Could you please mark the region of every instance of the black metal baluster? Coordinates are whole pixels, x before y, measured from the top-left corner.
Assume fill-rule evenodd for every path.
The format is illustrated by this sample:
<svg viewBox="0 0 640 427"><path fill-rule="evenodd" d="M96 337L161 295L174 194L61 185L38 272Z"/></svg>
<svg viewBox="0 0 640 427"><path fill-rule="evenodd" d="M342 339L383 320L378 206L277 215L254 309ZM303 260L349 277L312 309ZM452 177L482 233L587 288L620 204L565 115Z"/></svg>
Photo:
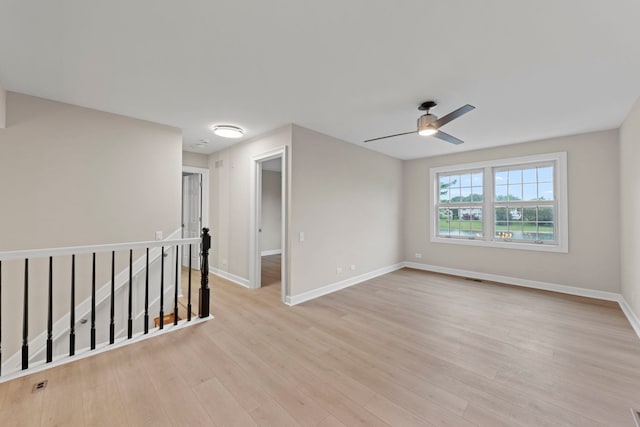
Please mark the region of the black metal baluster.
<svg viewBox="0 0 640 427"><path fill-rule="evenodd" d="M159 323L159 329L163 329L164 323L164 314L163 310L164 296L164 247L162 247L160 256L161 260L161 270L160 293L160 300Z"/></svg>
<svg viewBox="0 0 640 427"><path fill-rule="evenodd" d="M72 356L75 354L75 254L72 255L71 280L71 287L70 310L70 326L69 349L69 355Z"/></svg>
<svg viewBox="0 0 640 427"><path fill-rule="evenodd" d="M187 317L187 321L190 321L191 319L192 306L191 301L191 279L192 257L192 246L190 243L189 248L189 254L188 269L189 267L188 276L188 299L187 310L188 312Z"/></svg>
<svg viewBox="0 0 640 427"><path fill-rule="evenodd" d="M23 316L22 358L22 369L24 370L28 369L28 268L29 260L25 259L24 285Z"/></svg>
<svg viewBox="0 0 640 427"><path fill-rule="evenodd" d="M179 247L177 244L175 252L175 269L174 302L174 320L173 322L174 326L178 324L178 295L179 277L178 272L179 274L179 260L178 253Z"/></svg>
<svg viewBox="0 0 640 427"><path fill-rule="evenodd" d="M112 251L111 268L111 289L110 312L110 344L113 344L115 340L115 319L114 321L115 313L115 251Z"/></svg>
<svg viewBox="0 0 640 427"><path fill-rule="evenodd" d="M145 291L144 314L144 334L148 334L149 318L148 310L149 300L149 248L146 248L146 257L145 280Z"/></svg>
<svg viewBox="0 0 640 427"><path fill-rule="evenodd" d="M128 339L132 338L133 329L132 306L132 255L133 249L130 249L129 258L129 275L128 310Z"/></svg>
<svg viewBox="0 0 640 427"><path fill-rule="evenodd" d="M92 258L92 277L91 300L91 350L94 350L96 346L96 338L95 319L96 315L95 311L96 303L96 254L94 251Z"/></svg>
<svg viewBox="0 0 640 427"><path fill-rule="evenodd" d="M51 255L49 258L49 277L48 300L48 311L47 330L46 353L46 363L52 362L53 346L52 337L53 317L52 313L53 291L53 258Z"/></svg>
<svg viewBox="0 0 640 427"><path fill-rule="evenodd" d="M208 286L208 256L211 245L211 238L208 228L203 228L203 232L201 237L202 245L201 277L201 285L199 295L199 317L204 318L209 316L210 308L210 289Z"/></svg>

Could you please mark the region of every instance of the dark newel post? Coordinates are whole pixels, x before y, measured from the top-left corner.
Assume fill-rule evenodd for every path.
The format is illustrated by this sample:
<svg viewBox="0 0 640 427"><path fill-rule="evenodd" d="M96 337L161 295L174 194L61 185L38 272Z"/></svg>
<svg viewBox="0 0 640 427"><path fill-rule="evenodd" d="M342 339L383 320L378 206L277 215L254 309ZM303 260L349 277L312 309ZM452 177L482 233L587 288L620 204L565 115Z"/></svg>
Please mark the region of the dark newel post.
<svg viewBox="0 0 640 427"><path fill-rule="evenodd" d="M69 355L72 356L75 354L75 254L72 255L71 278L71 286L70 309L70 326L69 349Z"/></svg>
<svg viewBox="0 0 640 427"><path fill-rule="evenodd" d="M149 324L149 316L148 312L149 302L149 248L146 248L146 256L145 279L145 288L144 311L144 334L148 334Z"/></svg>
<svg viewBox="0 0 640 427"><path fill-rule="evenodd" d="M164 313L163 309L164 303L164 247L161 248L161 253L160 257L161 261L161 267L160 290L160 296L159 325L159 329L163 329L164 325Z"/></svg>
<svg viewBox="0 0 640 427"><path fill-rule="evenodd" d="M92 257L92 273L91 296L91 328L90 333L91 347L90 345L91 350L94 350L96 346L96 327L95 329L96 311L96 254L97 253L93 252Z"/></svg>
<svg viewBox="0 0 640 427"><path fill-rule="evenodd" d="M208 257L211 244L211 238L208 228L203 228L203 232L201 238L202 251L201 268L201 285L199 293L199 317L204 318L210 316L210 289L208 285L209 280L208 275Z"/></svg>
<svg viewBox="0 0 640 427"><path fill-rule="evenodd" d="M111 264L111 282L110 305L110 324L109 328L110 340L109 339L110 344L114 344L115 340L115 251L112 251Z"/></svg>
<svg viewBox="0 0 640 427"><path fill-rule="evenodd" d="M51 255L49 258L49 277L48 300L47 340L46 343L46 362L48 363L52 362L53 347L52 334L52 330L53 322L52 318L53 286L53 258Z"/></svg>
<svg viewBox="0 0 640 427"><path fill-rule="evenodd" d="M24 273L24 295L23 304L24 302L23 311L23 325L22 348L22 370L28 369L28 302L28 288L29 280L28 276L29 268L28 269L29 260L25 258Z"/></svg>

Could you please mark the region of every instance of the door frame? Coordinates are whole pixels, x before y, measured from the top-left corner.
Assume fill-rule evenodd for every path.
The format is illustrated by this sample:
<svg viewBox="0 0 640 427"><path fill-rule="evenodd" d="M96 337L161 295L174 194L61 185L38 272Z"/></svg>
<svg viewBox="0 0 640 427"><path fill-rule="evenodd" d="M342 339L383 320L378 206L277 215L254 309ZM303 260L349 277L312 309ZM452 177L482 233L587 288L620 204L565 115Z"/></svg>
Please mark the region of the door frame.
<svg viewBox="0 0 640 427"><path fill-rule="evenodd" d="M182 165L182 172L184 172L196 174L200 174L202 177L202 187L201 210L201 218L202 216L201 225L203 227L209 227L209 170L206 168L188 166ZM182 210L182 205L184 197L181 193L181 208Z"/></svg>
<svg viewBox="0 0 640 427"><path fill-rule="evenodd" d="M263 153L253 156L251 163L250 214L249 259L250 269L249 288L261 288L261 271L260 226L260 216L262 189L262 163L269 160L280 158L282 163L281 180L281 245L282 249L281 262L281 299L284 304L288 295L288 284L287 275L288 267L287 256L289 252L287 234L288 216L288 201L289 197L288 182L288 169L287 146L281 146Z"/></svg>
<svg viewBox="0 0 640 427"><path fill-rule="evenodd" d="M209 227L209 170L206 168L195 167L183 165L182 168L182 172L201 175L201 228ZM180 236L184 237L183 231L184 217L183 219L184 209L183 203L184 201L184 195L181 190L181 219ZM180 246L178 256L182 267L183 261L182 247ZM212 229L211 236L215 237ZM183 188L181 180L181 189ZM200 251L199 245L197 250ZM200 230L200 236L202 231Z"/></svg>

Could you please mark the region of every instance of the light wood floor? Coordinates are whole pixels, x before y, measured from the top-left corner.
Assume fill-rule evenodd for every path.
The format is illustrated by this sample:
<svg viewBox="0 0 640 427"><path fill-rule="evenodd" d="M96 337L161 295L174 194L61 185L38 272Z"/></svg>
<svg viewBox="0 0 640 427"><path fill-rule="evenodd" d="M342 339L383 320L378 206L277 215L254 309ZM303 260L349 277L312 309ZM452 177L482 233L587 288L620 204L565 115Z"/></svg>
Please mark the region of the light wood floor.
<svg viewBox="0 0 640 427"><path fill-rule="evenodd" d="M281 255L277 254L275 255L261 256L261 287L273 286L280 289L281 283Z"/></svg>
<svg viewBox="0 0 640 427"><path fill-rule="evenodd" d="M211 276L215 320L0 385L0 425L179 426L357 426L632 426L630 407L640 407L640 343L617 305L597 301L404 269L292 308L281 304L277 285L252 291ZM47 389L32 394L32 384L45 378L49 381Z"/></svg>

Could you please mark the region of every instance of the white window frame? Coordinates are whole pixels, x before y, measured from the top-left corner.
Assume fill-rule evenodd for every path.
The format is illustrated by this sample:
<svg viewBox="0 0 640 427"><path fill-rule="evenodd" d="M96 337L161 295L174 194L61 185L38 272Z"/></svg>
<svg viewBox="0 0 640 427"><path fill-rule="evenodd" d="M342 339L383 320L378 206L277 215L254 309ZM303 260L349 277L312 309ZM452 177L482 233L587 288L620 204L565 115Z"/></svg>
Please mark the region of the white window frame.
<svg viewBox="0 0 640 427"><path fill-rule="evenodd" d="M486 213L484 210L485 205L484 200L484 195L483 196L483 201L479 202L453 202L442 203L440 200L440 192L441 192L439 180L439 174L436 174L437 186L437 196L435 199L434 209L436 214L436 218L439 218L439 209L464 209L471 208L469 209L480 208L482 211L483 225L484 223L484 218ZM483 174L483 183L482 187L484 192L484 170L482 169L470 170L459 170L443 173L439 173L444 175L471 174L469 175L476 174L479 172ZM449 239L451 238L456 239L463 239L472 240L478 238L485 238L483 237L472 237L442 236L439 232L438 224L436 223L435 232L438 238ZM483 229L483 235L485 230Z"/></svg>
<svg viewBox="0 0 640 427"><path fill-rule="evenodd" d="M568 234L568 202L567 179L567 152L557 152L535 155L445 166L430 168L430 194L429 219L430 241L434 243L440 243L515 249L522 250L568 253L569 249ZM556 205L555 220L556 242L541 242L505 241L495 237L494 229L495 225L494 210L495 200L494 169L498 168L523 166L553 162L554 166L554 196ZM438 174L462 173L471 170L483 169L483 236L472 239L438 236L438 222L437 207L439 203L440 193L438 178Z"/></svg>

